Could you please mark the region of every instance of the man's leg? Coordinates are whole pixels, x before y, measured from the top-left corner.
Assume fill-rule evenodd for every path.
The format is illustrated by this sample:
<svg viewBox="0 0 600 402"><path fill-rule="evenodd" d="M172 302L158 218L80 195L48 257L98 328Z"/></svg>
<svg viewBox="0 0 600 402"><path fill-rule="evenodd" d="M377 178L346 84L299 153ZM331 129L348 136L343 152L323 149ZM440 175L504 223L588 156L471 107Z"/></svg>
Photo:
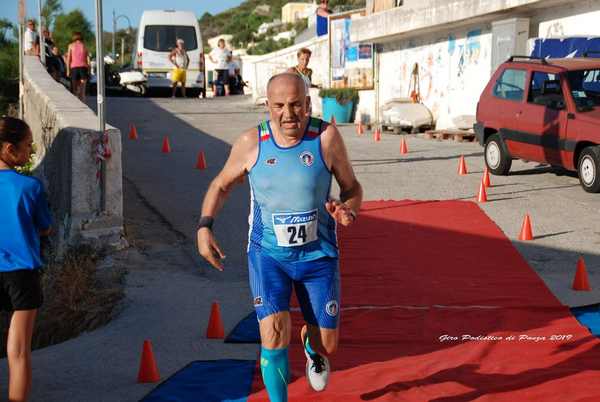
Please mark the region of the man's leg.
<svg viewBox="0 0 600 402"><path fill-rule="evenodd" d="M306 371L307 379L314 390L321 391L325 389L328 381L330 369L328 356L336 352L339 339L339 302L340 294L338 260L333 258L323 258L315 261L300 263L296 270L303 273L294 284L297 296L307 325L302 328L301 337L307 359Z"/></svg>
<svg viewBox="0 0 600 402"><path fill-rule="evenodd" d="M80 95L79 96L83 103L84 101L85 103L86 92L87 80L81 80L79 86Z"/></svg>
<svg viewBox="0 0 600 402"><path fill-rule="evenodd" d="M176 96L177 81L176 81L172 83L172 98L175 98Z"/></svg>
<svg viewBox="0 0 600 402"><path fill-rule="evenodd" d="M13 313L8 334L7 347L7 353L9 369L9 402L15 402L26 401L31 387L31 342L35 318L38 310L20 310Z"/></svg>
<svg viewBox="0 0 600 402"><path fill-rule="evenodd" d="M334 329L322 328L309 324L305 324L301 330L301 338L307 352L328 356L333 355L337 350L339 342L339 327Z"/></svg>
<svg viewBox="0 0 600 402"><path fill-rule="evenodd" d="M186 91L185 82L184 80L181 84L182 97L186 98Z"/></svg>
<svg viewBox="0 0 600 402"><path fill-rule="evenodd" d="M287 386L289 378L288 348L291 336L291 320L289 312L281 312L270 315L260 321L261 345L261 369L263 380L271 402L287 402Z"/></svg>
<svg viewBox="0 0 600 402"><path fill-rule="evenodd" d="M253 297L253 303L258 317L261 337L261 370L265 386L271 402L287 402L287 385L289 378L288 351L291 335L291 320L289 312L289 303L292 287L292 281L282 269L279 263L269 256L251 247L248 253L249 279Z"/></svg>

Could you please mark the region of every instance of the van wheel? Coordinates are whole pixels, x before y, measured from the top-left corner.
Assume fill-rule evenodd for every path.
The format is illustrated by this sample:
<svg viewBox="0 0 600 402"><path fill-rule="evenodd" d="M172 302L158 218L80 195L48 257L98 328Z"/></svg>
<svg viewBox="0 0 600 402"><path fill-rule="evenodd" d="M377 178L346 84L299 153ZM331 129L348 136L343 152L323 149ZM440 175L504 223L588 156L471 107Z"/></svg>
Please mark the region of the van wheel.
<svg viewBox="0 0 600 402"><path fill-rule="evenodd" d="M590 146L583 149L579 157L578 164L578 173L580 182L585 191L592 193L596 193L600 192L600 179L599 175L600 165L600 146Z"/></svg>
<svg viewBox="0 0 600 402"><path fill-rule="evenodd" d="M485 162L490 172L495 175L507 175L509 172L512 164L512 160L505 147L503 142L498 134L493 134L486 140L485 147Z"/></svg>

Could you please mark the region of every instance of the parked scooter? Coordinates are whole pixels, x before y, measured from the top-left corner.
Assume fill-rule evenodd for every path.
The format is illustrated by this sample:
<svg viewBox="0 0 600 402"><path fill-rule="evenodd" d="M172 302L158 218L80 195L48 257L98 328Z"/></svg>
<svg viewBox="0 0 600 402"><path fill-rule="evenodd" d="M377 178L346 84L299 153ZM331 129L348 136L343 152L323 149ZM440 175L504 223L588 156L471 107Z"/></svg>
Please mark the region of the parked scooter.
<svg viewBox="0 0 600 402"><path fill-rule="evenodd" d="M128 68L117 70L115 65L116 61L111 55L106 55L104 58L105 85L106 89L115 90L129 90L139 95L144 96L147 92L147 78L142 72ZM95 61L92 61L92 76L90 80L91 85L95 86L97 78L95 73L96 69L96 65Z"/></svg>

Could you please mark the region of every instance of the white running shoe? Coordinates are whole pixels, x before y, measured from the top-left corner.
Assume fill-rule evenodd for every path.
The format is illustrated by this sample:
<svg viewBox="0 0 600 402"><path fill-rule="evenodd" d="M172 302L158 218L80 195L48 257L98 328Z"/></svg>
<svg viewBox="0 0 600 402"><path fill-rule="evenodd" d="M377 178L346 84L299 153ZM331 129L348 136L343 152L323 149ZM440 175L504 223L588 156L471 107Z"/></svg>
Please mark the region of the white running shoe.
<svg viewBox="0 0 600 402"><path fill-rule="evenodd" d="M310 385L314 390L318 392L322 391L326 388L330 371L330 366L329 361L326 357L316 354L314 359L308 354L305 349L305 354L307 358L306 369L306 376L308 381Z"/></svg>

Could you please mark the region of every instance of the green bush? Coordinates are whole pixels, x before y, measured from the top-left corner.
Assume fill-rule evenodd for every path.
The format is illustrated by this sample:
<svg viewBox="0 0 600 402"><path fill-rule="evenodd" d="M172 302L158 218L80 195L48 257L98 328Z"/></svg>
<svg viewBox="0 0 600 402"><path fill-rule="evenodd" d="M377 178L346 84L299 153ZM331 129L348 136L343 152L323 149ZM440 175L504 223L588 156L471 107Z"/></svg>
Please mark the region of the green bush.
<svg viewBox="0 0 600 402"><path fill-rule="evenodd" d="M356 104L358 100L358 90L351 88L329 88L327 89L321 89L319 92L319 96L322 98L335 98L338 103L342 105L352 101Z"/></svg>

